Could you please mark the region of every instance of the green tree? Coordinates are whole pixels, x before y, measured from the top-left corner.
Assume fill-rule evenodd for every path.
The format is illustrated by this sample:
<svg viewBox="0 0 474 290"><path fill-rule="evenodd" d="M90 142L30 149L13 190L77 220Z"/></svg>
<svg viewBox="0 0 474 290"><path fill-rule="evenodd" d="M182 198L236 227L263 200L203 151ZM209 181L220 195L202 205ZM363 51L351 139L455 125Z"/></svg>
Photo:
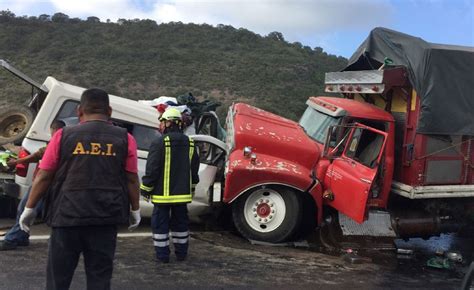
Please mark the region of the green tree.
<svg viewBox="0 0 474 290"><path fill-rule="evenodd" d="M51 18L52 21L55 22L60 23L64 23L69 21L69 16L63 13L59 12L57 13L55 13Z"/></svg>

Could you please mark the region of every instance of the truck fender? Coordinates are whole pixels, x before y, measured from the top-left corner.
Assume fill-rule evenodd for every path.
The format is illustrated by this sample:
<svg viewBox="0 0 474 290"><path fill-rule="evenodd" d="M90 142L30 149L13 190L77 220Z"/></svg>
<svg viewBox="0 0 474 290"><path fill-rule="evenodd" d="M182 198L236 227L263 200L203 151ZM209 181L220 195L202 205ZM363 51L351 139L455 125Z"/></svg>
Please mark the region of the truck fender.
<svg viewBox="0 0 474 290"><path fill-rule="evenodd" d="M228 203L229 205L241 196L250 190L260 187L264 188L264 187L273 185L282 186L294 189L299 192L303 193L306 190L288 184L275 182L265 182L263 183L255 184L246 188L233 197Z"/></svg>
<svg viewBox="0 0 474 290"><path fill-rule="evenodd" d="M240 154L234 152L229 157L226 167L225 186L223 198L223 203L231 203L238 197L250 189L258 186L270 184L281 185L297 190L301 192L306 192L307 188L311 186L314 182L311 176L311 169L302 166L293 162L261 154L259 159L255 162L240 156ZM232 158L233 155L238 155L237 158Z"/></svg>
<svg viewBox="0 0 474 290"><path fill-rule="evenodd" d="M315 203L317 211L316 212L316 216L315 218L319 226L322 223L323 219L323 201L322 197L323 189L321 182L317 179L316 178L316 182L308 191L308 192L312 197Z"/></svg>

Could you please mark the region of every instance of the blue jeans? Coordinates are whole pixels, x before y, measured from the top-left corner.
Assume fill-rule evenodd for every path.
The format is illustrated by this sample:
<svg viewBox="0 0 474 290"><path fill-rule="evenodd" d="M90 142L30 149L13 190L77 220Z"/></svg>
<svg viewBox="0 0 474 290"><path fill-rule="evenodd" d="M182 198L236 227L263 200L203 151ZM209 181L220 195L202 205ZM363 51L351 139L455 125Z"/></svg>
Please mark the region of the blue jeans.
<svg viewBox="0 0 474 290"><path fill-rule="evenodd" d="M20 244L24 244L29 242L29 234L21 229L19 223L19 219L25 208L29 195L30 195L31 187L30 187L27 192L22 198L19 204L17 209L16 222L14 226L8 231L4 238L4 240L17 245ZM34 209L36 216L38 216L42 210L43 206L43 201L41 198Z"/></svg>

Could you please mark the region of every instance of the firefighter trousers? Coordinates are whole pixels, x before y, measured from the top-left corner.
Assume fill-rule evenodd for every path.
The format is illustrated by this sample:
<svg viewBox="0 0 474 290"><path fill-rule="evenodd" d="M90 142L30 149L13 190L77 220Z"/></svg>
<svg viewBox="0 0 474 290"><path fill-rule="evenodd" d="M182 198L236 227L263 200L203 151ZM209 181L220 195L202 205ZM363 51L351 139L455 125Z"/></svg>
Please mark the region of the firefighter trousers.
<svg viewBox="0 0 474 290"><path fill-rule="evenodd" d="M187 256L189 240L188 215L187 208L187 204L163 205L159 204L155 204L151 222L153 234L153 242L155 247L157 259L163 262L168 262L170 253L169 245L170 243L170 234L174 247L175 254L178 260L184 260Z"/></svg>

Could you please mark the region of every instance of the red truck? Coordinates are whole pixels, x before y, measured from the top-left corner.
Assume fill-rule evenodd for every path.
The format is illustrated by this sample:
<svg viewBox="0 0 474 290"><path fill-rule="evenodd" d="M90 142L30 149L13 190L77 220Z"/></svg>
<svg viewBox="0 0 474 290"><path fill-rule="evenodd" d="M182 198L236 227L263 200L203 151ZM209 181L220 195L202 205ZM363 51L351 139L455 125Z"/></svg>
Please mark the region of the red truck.
<svg viewBox="0 0 474 290"><path fill-rule="evenodd" d="M472 232L474 221L474 99L473 48L428 43L420 39L383 28L376 28L351 58L345 70L326 74L326 92L340 94L335 97L309 97L307 107L298 123L245 104L237 103L231 107L227 116L227 155L221 201L231 204L234 223L241 234L250 239L276 243L294 239L306 224L336 226L342 234L365 234L407 238L414 237L428 237L442 233L462 230Z"/></svg>

